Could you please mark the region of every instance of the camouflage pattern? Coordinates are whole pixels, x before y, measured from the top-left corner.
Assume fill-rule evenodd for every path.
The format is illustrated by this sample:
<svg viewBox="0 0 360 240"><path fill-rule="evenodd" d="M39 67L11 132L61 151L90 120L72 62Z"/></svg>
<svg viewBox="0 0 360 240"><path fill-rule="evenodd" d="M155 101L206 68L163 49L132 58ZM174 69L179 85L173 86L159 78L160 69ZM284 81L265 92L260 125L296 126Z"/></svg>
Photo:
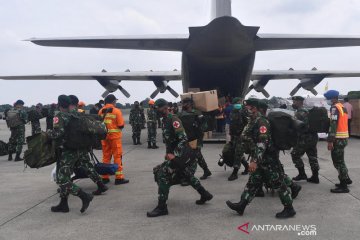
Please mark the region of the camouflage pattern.
<svg viewBox="0 0 360 240"><path fill-rule="evenodd" d="M53 119L55 116L55 110L54 108L50 108L48 114L48 116L46 118L46 130L52 130L53 128Z"/></svg>
<svg viewBox="0 0 360 240"><path fill-rule="evenodd" d="M32 121L31 124L32 131L32 135L34 135L41 132L41 128L40 121L38 120L34 121Z"/></svg>
<svg viewBox="0 0 360 240"><path fill-rule="evenodd" d="M132 134L133 138L140 138L141 132L142 129L145 123L145 118L143 108L142 110L139 106L138 108L135 107L131 109L129 118L129 122L132 127Z"/></svg>
<svg viewBox="0 0 360 240"><path fill-rule="evenodd" d="M307 154L312 171L319 171L319 166L317 158L317 147L318 137L317 133L313 133L306 131L298 135L297 141L296 145L291 152L292 160L296 168L304 168L304 164L301 157L306 153ZM308 129L309 127L309 119L308 117L309 111L303 108L298 108L295 114L295 118L303 122Z"/></svg>
<svg viewBox="0 0 360 240"><path fill-rule="evenodd" d="M231 141L234 145L234 149L235 149L233 166L234 168L238 168L239 170L241 163L244 166L248 165L244 155L245 153L245 149L250 147L247 147L245 143L245 142L241 140L241 137L237 136L231 136Z"/></svg>
<svg viewBox="0 0 360 240"><path fill-rule="evenodd" d="M10 138L9 139L8 147L9 153L15 153L19 154L22 152L23 146L25 142L25 125L27 122L27 113L23 109L19 109L19 114L20 118L24 124L20 125L19 126L10 128L11 134Z"/></svg>
<svg viewBox="0 0 360 240"><path fill-rule="evenodd" d="M153 144L156 144L157 128L157 115L156 111L152 108L149 108L147 111L147 123L148 135L148 139L147 141Z"/></svg>
<svg viewBox="0 0 360 240"><path fill-rule="evenodd" d="M102 181L100 176L96 171L94 165L90 159L89 154L90 153L86 150L78 150L77 154L77 158L78 160L75 164L75 168L81 168L84 170L85 170L86 175L95 183Z"/></svg>
<svg viewBox="0 0 360 240"><path fill-rule="evenodd" d="M339 112L335 105L332 105L330 110L331 116L330 128L329 130L328 137L327 141L333 143L333 149L331 152L331 156L333 163L334 167L336 168L338 172L338 176L339 180L345 180L349 178L348 174L348 170L344 160L344 156L345 148L346 147L348 142L347 138L342 139L340 138L336 138L337 127L338 123L339 116ZM344 108L344 112L346 112L346 108Z"/></svg>
<svg viewBox="0 0 360 240"><path fill-rule="evenodd" d="M167 200L169 192L169 190L172 185L180 183L180 179L185 178L190 184L194 189L198 190L201 186L200 182L194 175L196 171L197 164L195 161L191 164L187 166L183 169L176 169L172 168L172 162L167 160L163 163L157 167L157 171L155 175L158 186L158 196L159 200ZM181 157L184 149L188 144L188 140L184 129L181 120L175 115L169 113L167 117L164 117L164 124L163 131L164 141L166 145L166 153L171 153L175 155L175 157Z"/></svg>
<svg viewBox="0 0 360 240"><path fill-rule="evenodd" d="M251 148L250 157L251 155L251 161L257 163L257 168L250 176L243 193L240 198L249 202L251 202L258 190L262 187L263 183L273 189L279 189L279 196L281 201L284 206L291 206L292 204L291 189L288 187L286 178L281 164L278 158L278 151L273 148L269 121L259 113L256 117L252 118L245 129L247 133L247 136L252 136L252 138L246 139L249 141Z"/></svg>
<svg viewBox="0 0 360 240"><path fill-rule="evenodd" d="M71 181L71 176L73 172L75 165L78 161L79 153L77 150L63 149L63 146L66 132L66 128L70 121L71 117L69 113L60 112L54 117L53 124L53 130L49 130L48 133L49 138L53 139L55 142L57 150L56 149L57 163L57 172L56 170L57 183L60 188L60 197L67 197L70 193L73 195L78 196L80 189L78 186Z"/></svg>

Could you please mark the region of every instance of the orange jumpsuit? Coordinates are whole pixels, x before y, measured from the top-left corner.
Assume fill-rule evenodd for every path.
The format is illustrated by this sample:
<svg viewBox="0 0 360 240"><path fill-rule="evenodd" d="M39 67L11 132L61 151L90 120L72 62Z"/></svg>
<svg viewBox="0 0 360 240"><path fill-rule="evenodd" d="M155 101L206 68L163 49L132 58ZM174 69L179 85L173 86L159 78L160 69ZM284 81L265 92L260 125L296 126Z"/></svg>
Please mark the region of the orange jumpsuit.
<svg viewBox="0 0 360 240"><path fill-rule="evenodd" d="M115 175L115 179L124 179L122 161L122 134L121 130L125 125L123 117L121 111L112 104L106 104L98 113L102 118L106 112L106 115L104 119L108 132L106 139L102 141L103 159L103 163L111 163L111 157L113 156L115 164L118 164L118 169ZM102 178L105 179L109 179L109 175L103 175ZM110 111L107 109L112 109Z"/></svg>

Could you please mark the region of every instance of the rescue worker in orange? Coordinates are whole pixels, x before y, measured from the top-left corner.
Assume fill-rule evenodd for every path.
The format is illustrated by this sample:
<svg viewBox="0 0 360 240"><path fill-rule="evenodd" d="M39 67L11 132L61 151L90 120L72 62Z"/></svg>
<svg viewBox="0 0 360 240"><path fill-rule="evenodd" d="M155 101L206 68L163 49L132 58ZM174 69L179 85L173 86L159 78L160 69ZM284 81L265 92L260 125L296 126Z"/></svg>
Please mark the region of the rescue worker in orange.
<svg viewBox="0 0 360 240"><path fill-rule="evenodd" d="M124 178L122 160L122 132L121 132L125 125L123 117L120 109L116 108L116 103L117 99L114 95L110 94L105 99L105 106L100 110L98 114L103 118L107 128L108 132L106 139L102 141L103 159L103 163L110 163L112 156L115 164L118 164L118 169L115 175L115 185L125 184L130 181ZM110 183L109 175L103 175L102 178L104 183Z"/></svg>
<svg viewBox="0 0 360 240"><path fill-rule="evenodd" d="M340 182L339 184L335 184L336 188L330 190L333 193L349 193L348 185L352 184L352 180L350 178L348 174L348 170L344 160L344 150L348 143L349 134L348 131L348 116L346 108L338 101L339 92L335 90L328 90L324 95L329 102L331 106L330 111L331 116L330 119L330 127L327 140L328 144L328 150L331 151L331 156L334 166L337 170L339 175L338 176Z"/></svg>

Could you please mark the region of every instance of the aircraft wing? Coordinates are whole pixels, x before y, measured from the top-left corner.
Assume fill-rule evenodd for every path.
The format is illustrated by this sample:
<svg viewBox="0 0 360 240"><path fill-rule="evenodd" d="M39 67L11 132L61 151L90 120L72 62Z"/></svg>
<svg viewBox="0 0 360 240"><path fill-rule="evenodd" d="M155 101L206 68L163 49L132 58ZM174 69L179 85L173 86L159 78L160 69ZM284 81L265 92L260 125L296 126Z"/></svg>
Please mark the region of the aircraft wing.
<svg viewBox="0 0 360 240"><path fill-rule="evenodd" d="M29 75L7 76L0 76L0 79L7 80L95 80L102 79L122 81L151 81L159 79L166 81L182 80L181 71L145 71L143 72L109 72L87 73L60 74L40 75Z"/></svg>
<svg viewBox="0 0 360 240"><path fill-rule="evenodd" d="M123 49L151 50L168 51L180 51L184 50L185 46L188 41L189 35L147 35L145 36L115 36L93 37L86 37L64 38L33 38L25 40L30 41L38 45L44 46L61 47L93 48Z"/></svg>
<svg viewBox="0 0 360 240"><path fill-rule="evenodd" d="M258 80L265 79L274 80L297 79L305 79L322 77L323 78L330 78L353 77L360 77L360 72L352 71L330 71L308 70L270 70L256 71L256 70L252 72L251 80Z"/></svg>
<svg viewBox="0 0 360 240"><path fill-rule="evenodd" d="M255 47L256 51L278 50L297 49L314 48L337 47L360 46L360 36L346 36L308 35L286 34L257 34L258 37L255 41Z"/></svg>

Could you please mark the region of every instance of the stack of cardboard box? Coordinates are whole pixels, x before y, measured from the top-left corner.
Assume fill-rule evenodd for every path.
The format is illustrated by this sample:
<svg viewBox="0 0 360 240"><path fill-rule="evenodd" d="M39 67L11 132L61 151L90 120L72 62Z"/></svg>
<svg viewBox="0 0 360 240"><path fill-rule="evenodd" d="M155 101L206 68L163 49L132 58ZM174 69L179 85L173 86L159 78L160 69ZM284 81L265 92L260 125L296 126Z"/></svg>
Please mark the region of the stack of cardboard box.
<svg viewBox="0 0 360 240"><path fill-rule="evenodd" d="M351 125L351 134L352 136L356 136L360 137L360 99L350 99L349 101L350 103L353 107L353 113Z"/></svg>

